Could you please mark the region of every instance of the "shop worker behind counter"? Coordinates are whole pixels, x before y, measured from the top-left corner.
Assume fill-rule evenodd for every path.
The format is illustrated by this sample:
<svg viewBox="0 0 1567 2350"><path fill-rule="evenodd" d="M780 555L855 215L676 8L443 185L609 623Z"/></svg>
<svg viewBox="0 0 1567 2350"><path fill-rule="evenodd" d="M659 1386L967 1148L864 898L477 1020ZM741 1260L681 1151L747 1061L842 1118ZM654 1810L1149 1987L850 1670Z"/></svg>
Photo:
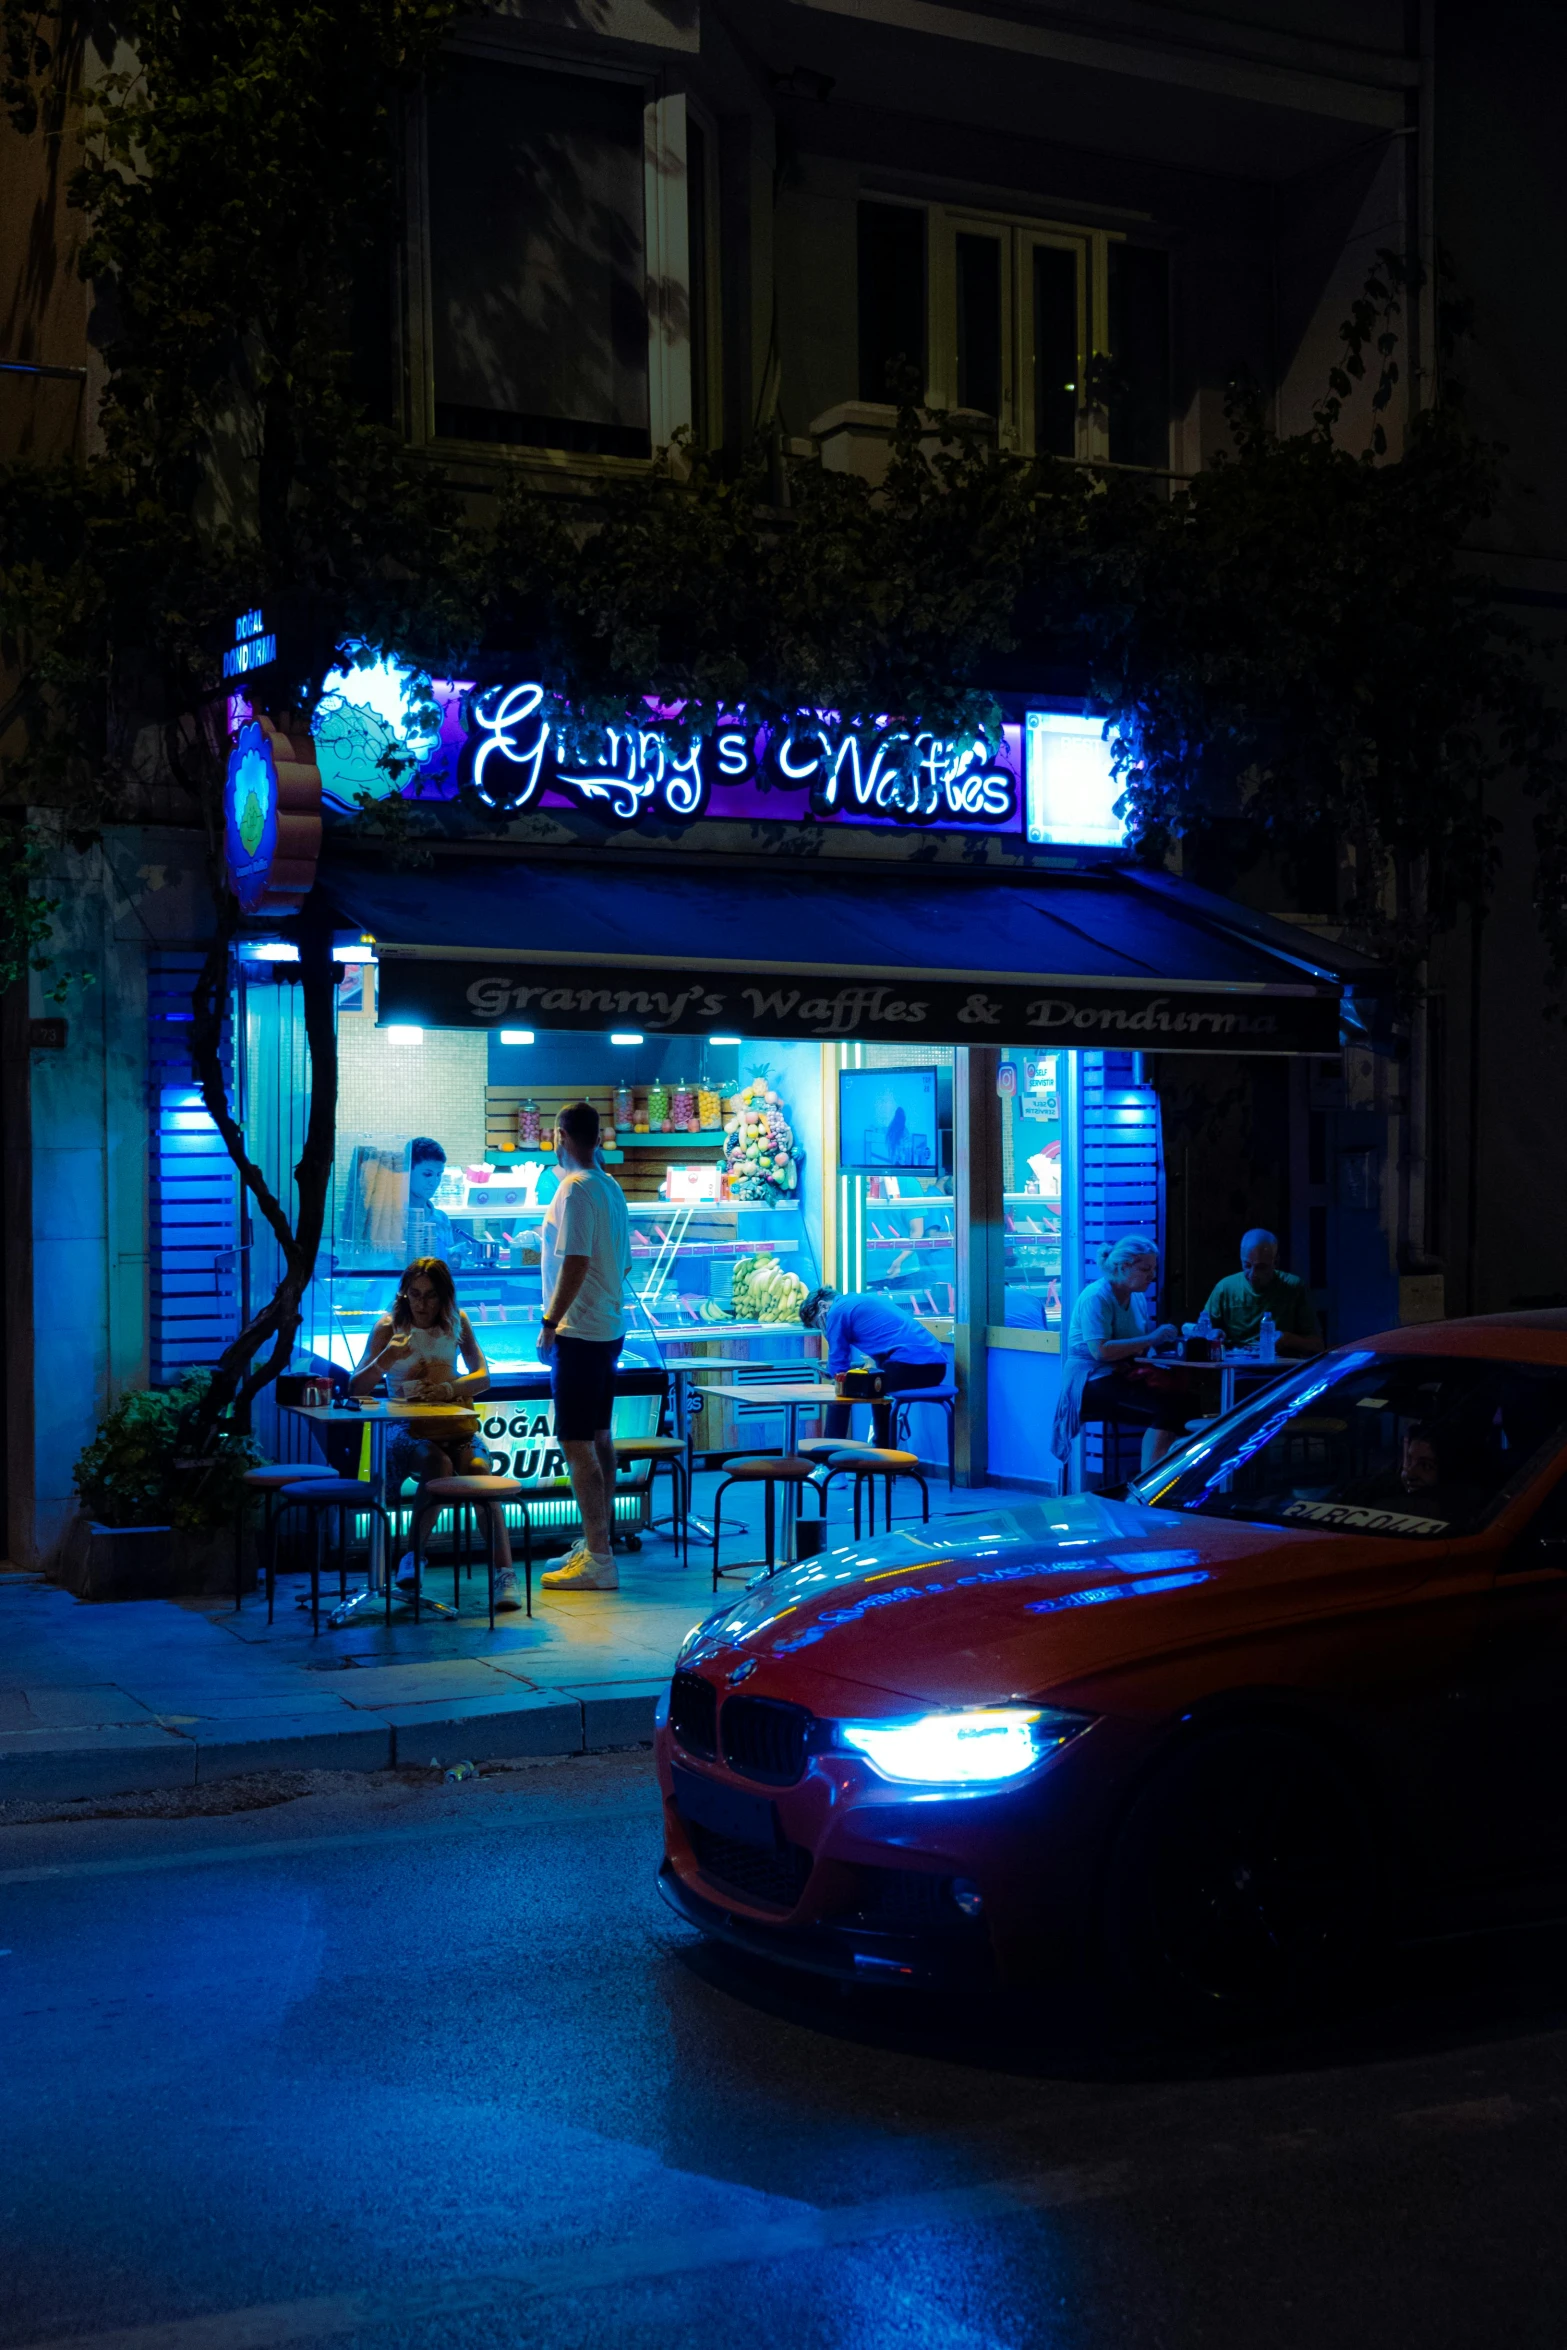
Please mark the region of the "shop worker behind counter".
<svg viewBox="0 0 1567 2350"><path fill-rule="evenodd" d="M583 1101L562 1110L556 1125L556 1151L564 1175L545 1212L540 1238L543 1309L537 1352L551 1366L556 1439L563 1452L583 1525L583 1538L561 1566L543 1575L542 1584L553 1589L617 1590L618 1572L612 1550L612 1519L617 1470L611 1427L615 1368L625 1332L624 1296L631 1269L630 1221L623 1193L600 1161L598 1112Z"/></svg>
<svg viewBox="0 0 1567 2350"><path fill-rule="evenodd" d="M1250 1345L1256 1341L1263 1316L1271 1313L1278 1333L1278 1355L1296 1357L1317 1355L1324 1347L1307 1285L1297 1276L1278 1270L1278 1241L1273 1233L1258 1227L1244 1234L1240 1247L1240 1271L1219 1280L1207 1301L1207 1312L1231 1346Z"/></svg>
<svg viewBox="0 0 1567 2350"><path fill-rule="evenodd" d="M806 1298L799 1311L803 1326L824 1330L827 1342L825 1370L833 1378L851 1368L856 1353L865 1355L885 1374L887 1390L901 1392L943 1384L948 1374L947 1353L916 1318L875 1294L841 1294L829 1287L820 1287ZM852 1406L846 1403L827 1406L824 1434L843 1437L849 1433ZM876 1442L884 1447L890 1443L891 1405L877 1402L872 1405Z"/></svg>

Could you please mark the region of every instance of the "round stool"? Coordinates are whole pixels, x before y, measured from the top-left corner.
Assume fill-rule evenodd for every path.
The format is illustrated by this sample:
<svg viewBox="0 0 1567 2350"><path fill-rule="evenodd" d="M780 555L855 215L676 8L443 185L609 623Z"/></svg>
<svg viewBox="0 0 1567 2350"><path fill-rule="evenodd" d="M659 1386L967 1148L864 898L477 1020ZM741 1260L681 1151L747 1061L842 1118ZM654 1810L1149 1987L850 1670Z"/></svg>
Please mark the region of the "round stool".
<svg viewBox="0 0 1567 2350"><path fill-rule="evenodd" d="M808 1489L817 1495L819 1515L822 1508L821 1490L814 1482L814 1463L798 1455L769 1455L731 1461L713 1501L714 1522L712 1587L716 1589L721 1572L724 1577L750 1573L762 1566L771 1575L779 1564L776 1554L776 1497L780 1485L800 1492ZM763 1485L765 1500L765 1557L719 1569L719 1550L722 1497L732 1486Z"/></svg>
<svg viewBox="0 0 1567 2350"><path fill-rule="evenodd" d="M330 1474L299 1478L278 1488L275 1494L276 1516L296 1507L316 1512L311 1560L311 1604L313 1637L319 1634L319 1586L323 1529L328 1512L337 1512L336 1546L340 1599L347 1597L347 1555L350 1519L356 1514L373 1515L381 1521L388 1567L386 1615L390 1616L391 1529L387 1513L368 1484ZM268 1563L268 1623L273 1617L276 1518L274 1522L274 1548Z"/></svg>
<svg viewBox="0 0 1567 2350"><path fill-rule="evenodd" d="M471 1524L478 1542L478 1520L483 1519L482 1549L487 1570L489 1628L494 1631L495 1531L500 1505L509 1501L520 1503L523 1518L526 1615L531 1616L532 1545L530 1520L522 1482L511 1475L483 1474L442 1477L427 1480L419 1489L416 1505L421 1514L424 1503L437 1503L451 1511L453 1526L453 1614L460 1605L460 1577L470 1570L469 1530ZM422 1543L416 1539L413 1546L414 1581L413 1598L415 1621L420 1619L423 1562Z"/></svg>
<svg viewBox="0 0 1567 2350"><path fill-rule="evenodd" d="M834 1478L843 1474L854 1478L854 1539L861 1539L861 1495L869 1493L869 1537L874 1538L876 1530L875 1478L885 1480L886 1532L892 1529L892 1499L894 1479L910 1477L919 1485L922 1497L922 1523L929 1523L929 1492L918 1456L908 1451L870 1446L860 1450L835 1452L829 1456L819 1489L823 1516L826 1512L827 1489Z"/></svg>
<svg viewBox="0 0 1567 2350"><path fill-rule="evenodd" d="M682 1568L689 1564L689 1484L687 1448L683 1440L674 1435L654 1435L646 1438L615 1439L616 1462L652 1464L649 1480L649 1492L660 1469L668 1469L673 1487L673 1514L669 1522L679 1537Z"/></svg>
<svg viewBox="0 0 1567 2350"><path fill-rule="evenodd" d="M335 1472L325 1463L304 1462L259 1465L244 1473L241 1482L244 1489L235 1519L235 1613L242 1607L243 1537L246 1509L245 1494L259 1495L262 1502L262 1529L261 1552L270 1600L273 1574L276 1566L271 1554L275 1538L276 1496L285 1485L332 1476Z"/></svg>

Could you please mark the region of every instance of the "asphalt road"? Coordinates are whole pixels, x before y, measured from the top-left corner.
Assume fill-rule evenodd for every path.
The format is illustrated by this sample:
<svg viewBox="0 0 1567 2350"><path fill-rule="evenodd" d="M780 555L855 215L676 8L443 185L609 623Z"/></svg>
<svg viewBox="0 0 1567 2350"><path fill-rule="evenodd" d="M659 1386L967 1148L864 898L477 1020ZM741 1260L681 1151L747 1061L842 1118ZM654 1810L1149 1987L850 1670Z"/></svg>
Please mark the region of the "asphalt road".
<svg viewBox="0 0 1567 2350"><path fill-rule="evenodd" d="M0 1829L0 2343L128 2350L394 2349L712 2350L729 2342L821 2350L977 2350L1026 2345L1222 2350L1561 2345L1567 2325L1567 1934L1442 1948L1402 1962L1354 2017L1284 2043L1183 2056L1139 2044L1061 2000L947 2018L888 1995L794 1984L715 1956L664 1910L653 1888L656 1812L646 1754L569 1762L454 1786L379 1780L236 1816Z"/></svg>

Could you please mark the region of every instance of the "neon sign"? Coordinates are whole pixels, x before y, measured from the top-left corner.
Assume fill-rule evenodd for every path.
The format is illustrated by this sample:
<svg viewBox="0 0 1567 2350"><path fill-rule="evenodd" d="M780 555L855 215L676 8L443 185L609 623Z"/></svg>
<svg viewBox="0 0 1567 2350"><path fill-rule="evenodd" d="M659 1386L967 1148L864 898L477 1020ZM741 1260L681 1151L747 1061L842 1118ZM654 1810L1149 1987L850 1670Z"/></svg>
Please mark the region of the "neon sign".
<svg viewBox="0 0 1567 2350"><path fill-rule="evenodd" d="M545 791L561 792L629 823L648 812L686 824L706 812L716 791L751 784L769 792L804 795L815 818L859 816L918 826L947 823L1004 826L1016 819L1017 777L981 737L944 738L890 721L862 728L843 728L820 712L801 712L785 725L768 727L738 712L722 721L710 737L692 737L684 745L654 724L587 724L541 684L531 681L482 690L465 705L466 739L459 763L459 781L491 813L515 814L536 802Z"/></svg>

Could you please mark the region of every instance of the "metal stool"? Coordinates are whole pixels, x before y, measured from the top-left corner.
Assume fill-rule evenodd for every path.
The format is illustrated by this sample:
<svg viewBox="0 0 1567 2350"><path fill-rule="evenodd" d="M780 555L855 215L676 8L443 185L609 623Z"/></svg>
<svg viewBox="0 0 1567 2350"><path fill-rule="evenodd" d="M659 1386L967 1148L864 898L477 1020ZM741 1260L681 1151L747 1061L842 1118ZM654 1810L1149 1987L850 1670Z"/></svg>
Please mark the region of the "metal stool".
<svg viewBox="0 0 1567 2350"><path fill-rule="evenodd" d="M862 1451L842 1452L830 1456L820 1486L822 1514L826 1515L827 1489L836 1476L847 1475L854 1477L854 1539L861 1539L861 1495L868 1487L869 1509L869 1537L874 1538L876 1530L875 1478L885 1481L886 1532L892 1529L892 1499L894 1479L909 1477L919 1485L922 1497L922 1523L929 1523L929 1494L921 1464L915 1454L900 1449L868 1447Z"/></svg>
<svg viewBox="0 0 1567 2350"><path fill-rule="evenodd" d="M670 1434L614 1441L617 1462L636 1463L647 1461L652 1464L649 1480L650 1488L660 1468L669 1470L674 1490L674 1515L670 1523L679 1527L682 1568L689 1564L689 1496L687 1446L679 1437Z"/></svg>
<svg viewBox="0 0 1567 2350"><path fill-rule="evenodd" d="M868 1452L878 1449L872 1442L844 1437L829 1437L824 1436L803 1439L797 1446L798 1456L810 1459L819 1466L827 1462L833 1454Z"/></svg>
<svg viewBox="0 0 1567 2350"><path fill-rule="evenodd" d="M813 1462L800 1456L770 1455L731 1461L728 1474L720 1484L713 1501L714 1530L712 1587L716 1590L721 1571L724 1577L750 1573L761 1565L770 1574L777 1570L776 1539L776 1494L780 1485L811 1491L817 1494L819 1514L823 1507L821 1489L814 1483ZM722 1497L732 1485L763 1485L765 1492L765 1558L720 1569L718 1560Z"/></svg>
<svg viewBox="0 0 1567 2350"><path fill-rule="evenodd" d="M436 1503L452 1511L453 1614L460 1606L460 1577L471 1570L470 1524L478 1541L478 1519L484 1519L482 1546L487 1572L489 1629L494 1630L495 1527L500 1506L509 1501L522 1504L526 1614L531 1617L532 1540L530 1519L521 1481L509 1475L453 1475L429 1480L419 1489L417 1504ZM415 1622L421 1619L423 1555L421 1542L415 1540L412 1551L414 1568L413 1598Z"/></svg>
<svg viewBox="0 0 1567 2350"><path fill-rule="evenodd" d="M319 1588L323 1523L327 1512L338 1512L336 1544L340 1598L347 1597L347 1558L349 1518L355 1514L373 1515L381 1521L388 1568L386 1606L388 1621L390 1616L392 1538L389 1517L370 1486L360 1481L331 1475L309 1476L282 1486L276 1493L277 1517L297 1506L317 1512L311 1558L311 1604L313 1636L319 1635ZM273 1620L276 1523L274 1519L274 1546L268 1569L268 1622Z"/></svg>
<svg viewBox="0 0 1567 2350"><path fill-rule="evenodd" d="M935 1386L894 1392L890 1399L892 1406L889 1428L892 1445L901 1448L907 1445L907 1414L916 1405L931 1405L943 1410L946 1420L948 1492L955 1490L956 1410L959 1391L955 1383L950 1380Z"/></svg>
<svg viewBox="0 0 1567 2350"><path fill-rule="evenodd" d="M287 1484L330 1477L336 1473L325 1463L303 1462L261 1465L245 1472L241 1481L248 1493L260 1495L263 1505L262 1528L262 1557L267 1563L265 1570L270 1605L273 1575L272 1548L275 1541L276 1495ZM243 1497L235 1515L235 1612L240 1612L242 1604L243 1538L246 1506Z"/></svg>

